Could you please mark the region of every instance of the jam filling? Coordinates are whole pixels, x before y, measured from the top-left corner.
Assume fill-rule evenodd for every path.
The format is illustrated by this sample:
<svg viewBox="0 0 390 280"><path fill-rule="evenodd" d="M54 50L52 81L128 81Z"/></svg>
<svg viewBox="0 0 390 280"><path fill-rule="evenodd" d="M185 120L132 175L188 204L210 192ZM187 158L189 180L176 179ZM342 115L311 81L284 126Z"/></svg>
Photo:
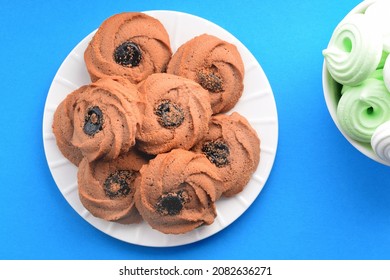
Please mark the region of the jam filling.
<svg viewBox="0 0 390 280"><path fill-rule="evenodd" d="M84 133L90 136L94 135L101 130L102 130L103 122L103 114L99 107L95 106L88 109L84 119L84 124L83 129Z"/></svg>
<svg viewBox="0 0 390 280"><path fill-rule="evenodd" d="M118 170L113 173L110 174L105 181L103 186L106 196L107 196L111 199L117 198L120 197L124 197L130 194L131 192L132 184L135 178L135 173L134 171L124 170Z"/></svg>
<svg viewBox="0 0 390 280"><path fill-rule="evenodd" d="M223 91L223 81L222 77L218 74L217 69L213 70L214 69L204 69L200 71L197 74L198 83L205 89L213 93L217 93Z"/></svg>
<svg viewBox="0 0 390 280"><path fill-rule="evenodd" d="M181 190L180 191L174 192L170 192L162 195L159 199L156 205L157 212L163 215L167 215L172 216L179 214L183 208L183 206L188 200L188 196L187 196L185 191Z"/></svg>
<svg viewBox="0 0 390 280"><path fill-rule="evenodd" d="M182 108L178 105L174 103L169 100L162 100L157 106L154 111L154 114L158 116L157 120L162 127L167 128L176 128L180 126L183 122L184 120L184 113Z"/></svg>
<svg viewBox="0 0 390 280"><path fill-rule="evenodd" d="M129 41L127 41L116 47L116 48L114 52L114 59L117 64L127 67L135 67L139 65L141 61L142 57L142 55L141 50L138 45L133 42Z"/></svg>
<svg viewBox="0 0 390 280"><path fill-rule="evenodd" d="M223 141L221 140L217 140L213 141L210 141L205 143L202 148L202 151L210 161L218 167L223 167L229 164L229 157L230 153L228 145Z"/></svg>

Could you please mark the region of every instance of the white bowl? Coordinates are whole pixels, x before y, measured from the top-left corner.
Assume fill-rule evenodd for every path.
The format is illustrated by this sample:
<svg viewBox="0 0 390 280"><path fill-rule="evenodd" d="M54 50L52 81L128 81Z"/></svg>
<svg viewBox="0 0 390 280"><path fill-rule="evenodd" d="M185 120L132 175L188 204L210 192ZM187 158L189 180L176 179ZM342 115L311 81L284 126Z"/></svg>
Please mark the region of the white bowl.
<svg viewBox="0 0 390 280"><path fill-rule="evenodd" d="M325 61L324 59L322 76L323 90L325 99L327 107L332 118L337 127L344 137L359 151L368 157L382 164L390 166L390 163L383 160L376 154L369 143L362 143L355 140L348 136L341 128L336 115L338 102L341 96L341 88L342 86L333 79L327 69ZM364 13L368 6L377 1L378 0L365 0L359 4L349 12L346 16L353 14L360 13Z"/></svg>

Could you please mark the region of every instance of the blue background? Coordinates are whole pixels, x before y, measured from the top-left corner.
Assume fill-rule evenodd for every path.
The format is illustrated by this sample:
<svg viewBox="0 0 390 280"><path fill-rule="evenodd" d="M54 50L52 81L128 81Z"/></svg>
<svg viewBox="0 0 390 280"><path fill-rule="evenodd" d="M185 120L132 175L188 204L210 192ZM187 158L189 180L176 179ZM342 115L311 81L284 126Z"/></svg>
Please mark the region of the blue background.
<svg viewBox="0 0 390 280"><path fill-rule="evenodd" d="M326 46L335 27L348 11L358 4L359 0L327 0L293 1L278 0L244 1L217 0L211 1L174 0L158 1L74 1L56 0L17 1L0 0L0 78L1 88L0 119L1 123L0 152L0 259L390 259L390 169L373 161L361 154L344 139L331 119L324 102L321 77L323 59L321 52ZM172 248L150 248L125 243L96 230L72 209L56 187L46 162L42 137L42 122L45 100L52 80L62 62L74 46L110 15L124 11L141 11L155 9L182 11L208 19L226 29L247 46L263 67L273 89L279 117L279 141L277 154L272 172L263 190L253 204L238 220L222 231L198 243Z"/></svg>

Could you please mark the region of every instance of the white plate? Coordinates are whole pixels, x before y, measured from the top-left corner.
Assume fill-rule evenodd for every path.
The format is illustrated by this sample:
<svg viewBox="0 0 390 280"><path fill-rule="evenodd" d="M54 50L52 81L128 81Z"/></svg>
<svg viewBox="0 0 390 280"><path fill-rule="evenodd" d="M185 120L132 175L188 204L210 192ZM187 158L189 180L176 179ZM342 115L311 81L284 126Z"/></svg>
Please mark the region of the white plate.
<svg viewBox="0 0 390 280"><path fill-rule="evenodd" d="M91 83L84 63L83 56L85 50L94 33L94 31L85 38L74 48L61 65L53 80L49 90L44 110L43 121L43 139L45 152L49 168L60 191L71 206L87 221L96 228L117 239L134 244L157 247L165 247L182 245L198 241L213 235L226 227L244 213L256 198L262 189L268 178L272 168L277 150L278 134L278 121L277 112L272 90L264 71L249 50L230 33L213 23L199 17L179 12L167 11L149 11L145 13L160 20L169 33L173 52L181 45L193 37L205 33L211 34L236 45L243 59L245 67L244 93L237 105L230 111L236 111L245 116L257 132L261 140L261 159L258 167L244 191L233 197L220 199L216 204L217 212L217 217L212 225L201 227L191 232L180 235L167 235L154 230L145 222L134 225L124 225L95 218L85 209L79 200L77 186L77 168L66 159L58 149L52 129L53 115L58 105L69 93L83 85Z"/></svg>

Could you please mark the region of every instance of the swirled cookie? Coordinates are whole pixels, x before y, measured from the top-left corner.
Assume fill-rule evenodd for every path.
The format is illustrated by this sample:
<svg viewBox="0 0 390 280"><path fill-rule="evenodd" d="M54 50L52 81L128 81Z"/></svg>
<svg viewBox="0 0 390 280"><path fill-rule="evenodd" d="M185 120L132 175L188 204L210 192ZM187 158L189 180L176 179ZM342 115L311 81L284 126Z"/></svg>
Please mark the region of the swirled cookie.
<svg viewBox="0 0 390 280"><path fill-rule="evenodd" d="M234 45L211 35L203 34L192 39L182 45L172 57L168 65L167 73L174 74L188 78L197 82L204 88L207 89L210 95L212 108L214 114L228 111L237 103L243 92L244 65L240 54Z"/></svg>
<svg viewBox="0 0 390 280"><path fill-rule="evenodd" d="M144 117L141 128L138 132L137 137L137 147L144 152L151 154L155 154L167 152L175 148L189 149L199 141L208 130L208 123L212 114L208 92L195 82L185 78L173 75L163 73L159 73L150 76L138 85L138 89L144 96L146 104Z"/></svg>
<svg viewBox="0 0 390 280"><path fill-rule="evenodd" d="M71 162L75 165L78 166L83 157L81 151L71 143L73 135L73 120L75 104L79 94L85 90L86 90L87 86L83 86L78 89L67 95L65 99L60 103L55 112L53 118L52 129L55 136L57 146L63 155L65 157Z"/></svg>
<svg viewBox="0 0 390 280"><path fill-rule="evenodd" d="M256 169L260 159L260 141L255 130L250 125L246 118L235 112L230 115L219 114L213 116L210 122L208 134L192 149L199 153L203 153L218 169L224 182L224 188L223 195L227 197L232 196L242 191L249 181L251 176Z"/></svg>
<svg viewBox="0 0 390 280"><path fill-rule="evenodd" d="M215 166L210 163L204 155L198 154L186 150L176 149L168 153L158 155L141 168L139 177L136 182L136 191L134 199L136 206L144 220L149 223L151 227L164 233L179 234L188 232L200 226L213 223L216 213L214 202L220 197L222 185L223 183L219 176Z"/></svg>
<svg viewBox="0 0 390 280"><path fill-rule="evenodd" d="M135 12L127 12L114 15L105 20L98 29L88 46L84 54L84 59L92 81L108 75L116 75L125 77L133 83L137 83L144 79L150 74L165 71L167 65L171 57L172 53L168 34L163 25L156 19L146 14Z"/></svg>
<svg viewBox="0 0 390 280"><path fill-rule="evenodd" d="M84 158L79 165L78 176L78 186L79 196L82 203L87 210L96 217L106 220L122 223L131 223L140 222L141 218L134 204L134 199L135 188L134 181L139 175L139 171L143 165L147 163L146 157L134 150L130 150L128 153L124 154L113 160L109 161L100 160L91 162Z"/></svg>
<svg viewBox="0 0 390 280"><path fill-rule="evenodd" d="M116 158L122 153L127 152L131 147L135 145L135 135L141 124L145 104L136 87L126 79L119 77L107 77L99 80L83 88L78 97L74 106L73 124L74 128L71 143L80 150L84 157L91 161L102 158L108 160Z"/></svg>

